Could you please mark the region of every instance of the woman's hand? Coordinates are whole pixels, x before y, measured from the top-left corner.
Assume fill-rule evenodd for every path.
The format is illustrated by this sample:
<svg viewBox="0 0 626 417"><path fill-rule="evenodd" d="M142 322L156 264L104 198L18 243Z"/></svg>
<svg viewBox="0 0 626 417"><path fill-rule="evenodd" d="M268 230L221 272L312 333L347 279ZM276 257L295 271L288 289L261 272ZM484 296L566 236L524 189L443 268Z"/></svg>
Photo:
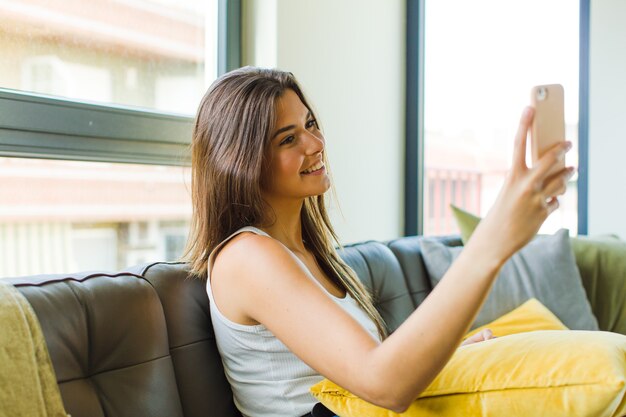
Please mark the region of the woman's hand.
<svg viewBox="0 0 626 417"><path fill-rule="evenodd" d="M488 340L495 338L495 337L490 329L485 329L469 337L462 342L460 346L468 345L471 344Z"/></svg>
<svg viewBox="0 0 626 417"><path fill-rule="evenodd" d="M482 248L489 248L498 261L503 262L521 248L535 235L546 218L560 206L557 197L565 193L567 182L574 172L574 167L569 167L555 171L556 167L563 159L571 146L570 142L559 143L544 154L533 167L528 167L526 163L527 134L534 115L534 109L528 106L523 112L515 140L515 146L512 167L498 196L488 215L479 225L473 237L477 239L480 234L483 241Z"/></svg>

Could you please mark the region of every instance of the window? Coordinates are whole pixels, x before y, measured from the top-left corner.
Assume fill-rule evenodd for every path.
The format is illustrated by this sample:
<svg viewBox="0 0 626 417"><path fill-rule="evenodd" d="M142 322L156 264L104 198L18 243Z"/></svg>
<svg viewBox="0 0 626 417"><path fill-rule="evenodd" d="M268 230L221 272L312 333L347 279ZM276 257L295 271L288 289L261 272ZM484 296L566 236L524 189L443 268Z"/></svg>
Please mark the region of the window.
<svg viewBox="0 0 626 417"><path fill-rule="evenodd" d="M176 260L181 254L184 247L191 211L190 186L190 168L184 167L16 158L0 158L0 199L3 203L0 209L0 277L88 270L118 270L128 266L146 262Z"/></svg>
<svg viewBox="0 0 626 417"><path fill-rule="evenodd" d="M239 0L62 0L51 2L36 0L11 0L0 3L0 45L4 59L0 60L0 201L0 277L93 269L116 270L141 262L177 260L184 248L191 211L188 148L194 115L201 97L218 74L239 66Z"/></svg>
<svg viewBox="0 0 626 417"><path fill-rule="evenodd" d="M207 82L216 77L217 65L212 50L216 41L210 29L214 24L210 15L216 15L216 3L197 0L96 0L43 2L39 0L4 1L0 7L0 18L4 22L0 34L0 46L5 57L0 64L0 87L67 98L74 100L131 106L190 115L194 114Z"/></svg>
<svg viewBox="0 0 626 417"><path fill-rule="evenodd" d="M186 164L185 149L191 133L192 117L203 92L218 73L238 65L238 42L238 37L230 35L238 29L239 2L219 0L99 0L42 2L38 0L4 1L0 6L0 18L5 22L0 29L0 45L4 58L0 63L0 155L163 164Z"/></svg>
<svg viewBox="0 0 626 417"><path fill-rule="evenodd" d="M513 150L513 140L522 108L530 102L530 90L533 85L559 83L565 87L566 137L575 145L566 158L569 165L577 164L579 37L579 3L566 0L532 0L521 2L442 0L425 0L424 77L424 234L449 234L458 232L449 205L453 204L484 216L494 201L509 168ZM561 208L548 219L541 230L544 234L565 226L575 235L577 230L577 189L575 176L568 185L568 192L561 199Z"/></svg>

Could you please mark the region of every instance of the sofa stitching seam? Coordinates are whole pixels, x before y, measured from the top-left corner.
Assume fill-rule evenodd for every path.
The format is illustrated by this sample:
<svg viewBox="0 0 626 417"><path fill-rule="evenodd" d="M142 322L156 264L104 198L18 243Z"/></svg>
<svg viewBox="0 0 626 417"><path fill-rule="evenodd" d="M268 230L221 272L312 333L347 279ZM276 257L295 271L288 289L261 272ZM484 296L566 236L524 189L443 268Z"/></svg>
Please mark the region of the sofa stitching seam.
<svg viewBox="0 0 626 417"><path fill-rule="evenodd" d="M61 381L59 379L58 384L71 382L83 379L89 379L96 376L101 375L105 373L117 371L126 369L142 365L169 357L171 361L171 356L168 352L168 354L137 363L131 364L117 368L108 369L95 373L80 377L70 379Z"/></svg>
<svg viewBox="0 0 626 417"><path fill-rule="evenodd" d="M171 352L178 349L183 348L196 344L203 342L209 342L215 339L210 338L207 338L199 340L192 342L186 343L181 345L173 346L170 347L170 352Z"/></svg>

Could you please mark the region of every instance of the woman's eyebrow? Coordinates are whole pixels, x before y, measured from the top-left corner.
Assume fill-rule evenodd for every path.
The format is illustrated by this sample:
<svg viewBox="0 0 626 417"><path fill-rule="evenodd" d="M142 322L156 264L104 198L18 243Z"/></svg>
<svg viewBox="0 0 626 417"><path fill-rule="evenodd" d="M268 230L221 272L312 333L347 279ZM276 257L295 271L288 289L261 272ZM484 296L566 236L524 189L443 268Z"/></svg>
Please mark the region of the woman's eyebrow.
<svg viewBox="0 0 626 417"><path fill-rule="evenodd" d="M273 139L281 133L295 128L295 125L288 125L277 130L272 137L272 139ZM305 120L307 120L312 116L311 111L308 111L307 116L306 114Z"/></svg>

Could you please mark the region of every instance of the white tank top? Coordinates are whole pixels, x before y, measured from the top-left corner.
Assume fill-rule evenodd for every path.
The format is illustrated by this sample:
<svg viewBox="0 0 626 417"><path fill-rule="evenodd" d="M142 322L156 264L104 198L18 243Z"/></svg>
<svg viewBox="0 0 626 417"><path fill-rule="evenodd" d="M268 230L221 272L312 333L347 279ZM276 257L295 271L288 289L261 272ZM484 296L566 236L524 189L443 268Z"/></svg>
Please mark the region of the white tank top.
<svg viewBox="0 0 626 417"><path fill-rule="evenodd" d="M242 414L247 417L299 417L311 411L316 401L309 391L310 387L324 378L296 356L263 325L244 325L233 322L221 314L214 301L210 283L210 274L216 251L235 235L247 231L270 237L266 232L251 226L247 226L238 230L218 245L211 253L208 262L207 291L210 302L210 312L218 349L220 353L225 373L233 391L234 403ZM314 282L320 286L326 294L349 314L379 341L379 337L376 325L348 293L344 298L339 298L329 293L314 277ZM299 260L303 267L307 269L306 265Z"/></svg>

